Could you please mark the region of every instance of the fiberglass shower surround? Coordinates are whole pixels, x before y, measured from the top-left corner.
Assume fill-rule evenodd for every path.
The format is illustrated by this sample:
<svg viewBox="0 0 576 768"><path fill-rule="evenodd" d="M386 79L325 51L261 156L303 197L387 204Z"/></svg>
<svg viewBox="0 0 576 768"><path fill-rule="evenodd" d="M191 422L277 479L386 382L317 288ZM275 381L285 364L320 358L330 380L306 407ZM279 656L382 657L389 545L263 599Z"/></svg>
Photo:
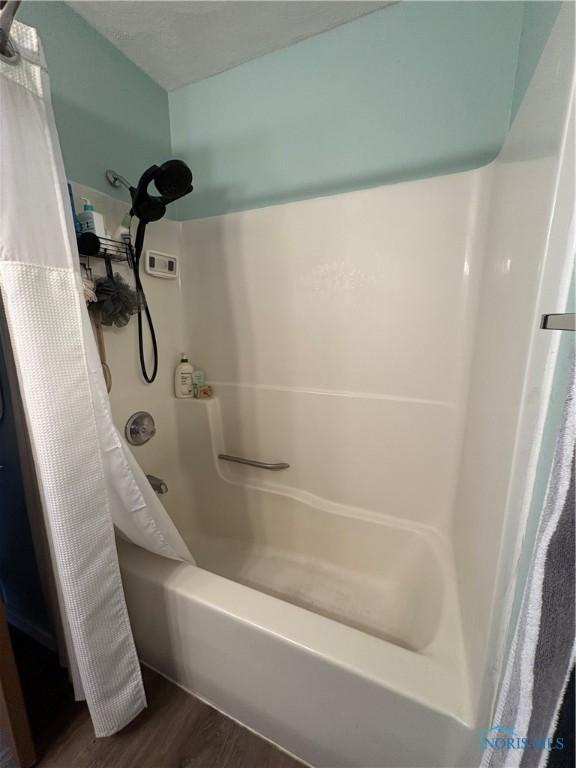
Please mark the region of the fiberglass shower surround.
<svg viewBox="0 0 576 768"><path fill-rule="evenodd" d="M0 214L0 290L33 453L60 606L60 617L67 643L67 655L78 698L86 698L97 736L109 735L124 727L145 705L145 697L120 579L113 524L129 539L166 557L193 562L191 555L114 424L85 302L66 183L50 100L49 80L37 31L15 21L11 35L18 52L11 60L0 56L0 162L3 169ZM30 208L36 212L32 219L24 214Z"/></svg>
<svg viewBox="0 0 576 768"><path fill-rule="evenodd" d="M514 590L518 552L532 495L558 340L554 332L539 329L540 314L564 310L574 247L566 230L574 210L571 111L574 85L573 6L565 4L497 160L469 171L166 225L153 246L180 256L182 292L157 287L172 299L165 318L166 339L182 316L187 335L183 343L209 372L216 397L208 401L151 401L162 419L153 456L141 454L145 468L170 477L169 509L200 567L179 566L122 543L120 559L132 623L142 659L314 766L478 766L481 758L479 731L488 727L510 616L507 598ZM276 473L217 459L223 454L291 465ZM119 421L128 414L125 399L117 389L112 398ZM121 364L125 341L119 333L112 345L115 367ZM162 614L163 622L150 621L150 612Z"/></svg>

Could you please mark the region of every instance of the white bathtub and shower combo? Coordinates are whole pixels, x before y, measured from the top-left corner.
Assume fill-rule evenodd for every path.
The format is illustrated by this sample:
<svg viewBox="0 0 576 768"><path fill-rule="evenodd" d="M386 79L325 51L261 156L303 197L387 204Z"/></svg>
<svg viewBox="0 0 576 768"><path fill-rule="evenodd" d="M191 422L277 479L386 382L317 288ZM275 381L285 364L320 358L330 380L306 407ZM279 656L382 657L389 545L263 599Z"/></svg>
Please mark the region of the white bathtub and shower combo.
<svg viewBox="0 0 576 768"><path fill-rule="evenodd" d="M539 328L541 315L566 310L572 269L573 221L573 6L563 4L498 157L481 167L199 218L150 218L142 257L141 282L154 318L160 365L153 385L139 375L137 323L105 331L107 361L114 379L108 400L89 324L70 311L65 338L53 336L59 353L76 344L74 356L88 360L69 393L74 411L80 381L91 413L76 416L103 457L90 481L95 506L85 517L107 554L97 568L110 568L109 595L122 594L109 610L126 611L140 661L310 765L364 768L454 768L480 765L481 731L489 726L512 635L522 577L521 550L535 502L561 344L560 335ZM59 263L34 263L34 282L22 270L29 257L7 258L0 273L4 306L36 460L64 616L74 611L73 568L64 574L63 562L85 562L61 541L66 529L53 496L72 457L62 447L57 471L40 468L51 460L44 401L27 379L34 334L54 332L12 308L34 284L47 312L59 290L79 293L73 252ZM112 234L120 229L130 208L129 195L72 183L73 199L89 198ZM174 398L174 368L183 349L206 373L211 397ZM125 713L106 721L107 693L86 688L82 658L77 662L87 701L100 715L100 736L114 731L142 707L136 700ZM36 187L43 193L55 177L62 186L54 211L62 243L74 241L59 158ZM74 615L69 621L69 655L78 655L90 621ZM135 411L152 415L156 428L147 434L126 430L128 449L122 432ZM107 639L128 681L131 646L114 634ZM173 260L168 279L157 279L149 255ZM126 261L113 266L127 282L135 275ZM65 376L55 373L47 383L66 388ZM202 188L202 175L191 160L195 188ZM103 261L91 259L94 274L106 274ZM19 31L24 60L33 47ZM77 429L66 436L73 454ZM167 203L176 197L164 183ZM109 493L97 498L100 481ZM54 310L50 324L63 322Z"/></svg>

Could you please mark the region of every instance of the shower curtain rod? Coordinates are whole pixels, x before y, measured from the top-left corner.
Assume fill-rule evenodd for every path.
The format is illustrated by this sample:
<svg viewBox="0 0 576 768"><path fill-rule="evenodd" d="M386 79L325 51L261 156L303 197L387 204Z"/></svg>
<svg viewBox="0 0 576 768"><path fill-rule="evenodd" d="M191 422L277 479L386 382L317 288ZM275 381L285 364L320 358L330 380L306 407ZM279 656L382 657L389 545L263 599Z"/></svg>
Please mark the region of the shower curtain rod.
<svg viewBox="0 0 576 768"><path fill-rule="evenodd" d="M21 1L22 0L0 0L0 55L11 56L10 45L10 33L13 21Z"/></svg>

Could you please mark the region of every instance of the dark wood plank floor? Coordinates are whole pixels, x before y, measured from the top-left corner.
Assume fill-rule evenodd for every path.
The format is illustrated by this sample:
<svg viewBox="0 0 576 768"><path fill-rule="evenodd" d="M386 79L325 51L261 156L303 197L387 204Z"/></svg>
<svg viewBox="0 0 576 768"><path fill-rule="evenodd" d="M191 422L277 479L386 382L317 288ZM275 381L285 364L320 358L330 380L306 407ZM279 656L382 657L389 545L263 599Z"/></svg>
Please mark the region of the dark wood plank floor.
<svg viewBox="0 0 576 768"><path fill-rule="evenodd" d="M69 687L53 657L41 649L32 649L28 641L20 637L17 652L20 662L22 681L39 758L38 768L302 768L302 764L289 757L268 743L146 668L143 672L149 708L117 736L95 740L86 705L72 701Z"/></svg>
<svg viewBox="0 0 576 768"><path fill-rule="evenodd" d="M9 743L7 735L0 730L0 768L17 768L10 744Z"/></svg>

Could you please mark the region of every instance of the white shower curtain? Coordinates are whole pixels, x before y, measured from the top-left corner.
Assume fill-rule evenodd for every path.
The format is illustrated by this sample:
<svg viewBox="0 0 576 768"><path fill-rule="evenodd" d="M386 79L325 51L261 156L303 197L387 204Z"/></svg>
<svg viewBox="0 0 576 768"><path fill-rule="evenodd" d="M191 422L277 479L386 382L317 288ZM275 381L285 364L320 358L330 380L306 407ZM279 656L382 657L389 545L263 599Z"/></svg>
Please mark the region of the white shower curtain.
<svg viewBox="0 0 576 768"><path fill-rule="evenodd" d="M22 55L16 64L0 59L0 287L40 489L71 670L78 696L82 690L88 704L97 737L117 732L142 710L146 701L122 588L114 536L113 523L132 541L154 552L175 559L192 560L191 555L112 422L110 406L84 300L62 160L50 102L49 83L36 30L15 22L11 33Z"/></svg>

